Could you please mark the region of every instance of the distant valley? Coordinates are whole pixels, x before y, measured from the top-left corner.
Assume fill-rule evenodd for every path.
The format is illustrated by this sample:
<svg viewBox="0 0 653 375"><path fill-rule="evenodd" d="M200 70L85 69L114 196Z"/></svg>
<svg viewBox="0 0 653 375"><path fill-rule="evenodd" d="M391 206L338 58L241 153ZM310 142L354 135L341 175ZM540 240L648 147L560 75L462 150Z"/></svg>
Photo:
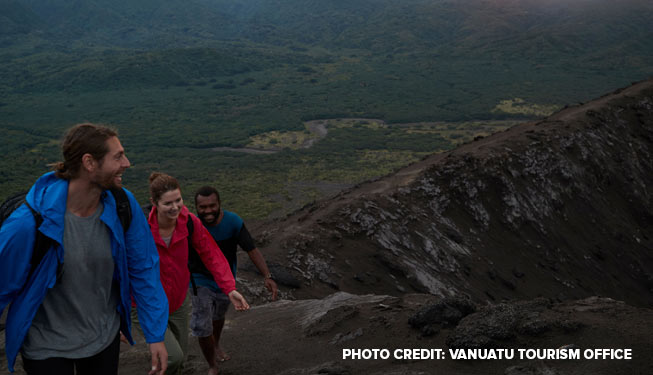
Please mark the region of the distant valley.
<svg viewBox="0 0 653 375"><path fill-rule="evenodd" d="M71 6L67 1L12 0L0 2L0 127L3 155L13 155L0 161L0 198L29 186L58 156L57 141L65 128L77 122L89 121L114 125L119 131L134 167L125 175L126 184L142 201L147 198L146 176L153 170L162 170L181 178L188 201L194 188L207 183L219 186L233 209L252 219L280 215L328 193L306 186L347 186L379 177L434 152L450 149L465 139L472 139L499 121L513 122L542 117L564 107L653 75L653 3L639 0L613 1L484 1L364 0L323 2L291 0L278 3L260 0L80 1ZM305 132L307 121L338 118L379 119L389 126L382 128L356 126L336 128L309 149L296 148L284 140ZM283 150L272 155L206 151L218 148L260 147ZM409 130L398 124L448 124L425 131Z"/></svg>

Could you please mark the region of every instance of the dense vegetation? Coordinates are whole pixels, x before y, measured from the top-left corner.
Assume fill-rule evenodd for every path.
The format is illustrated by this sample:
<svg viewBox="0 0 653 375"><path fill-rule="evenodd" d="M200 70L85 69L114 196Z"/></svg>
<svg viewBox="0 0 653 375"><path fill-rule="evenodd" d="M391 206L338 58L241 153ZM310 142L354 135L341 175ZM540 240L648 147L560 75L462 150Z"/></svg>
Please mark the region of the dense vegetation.
<svg viewBox="0 0 653 375"><path fill-rule="evenodd" d="M187 200L194 188L203 183L218 184L230 206L251 218L285 211L335 189L387 173L430 152L440 151L488 130L470 121L512 120L541 115L566 104L583 101L653 74L653 5L647 1L584 0L568 4L560 0L486 1L405 0L287 1L251 0L82 0L76 1L2 0L0 4L0 124L2 134L0 170L0 198L28 186L53 161L59 159L56 141L69 125L87 120L117 126L134 166L125 183L143 200L146 196L146 176L152 170L164 170L184 180ZM287 148L278 153L262 155L211 151L212 147L243 147L253 141L251 137L273 131L288 132L304 131L305 120L344 118L379 118L391 125L380 129L362 126L330 128L329 135L309 149ZM449 121L451 127L431 125L428 131L418 132L395 124Z"/></svg>

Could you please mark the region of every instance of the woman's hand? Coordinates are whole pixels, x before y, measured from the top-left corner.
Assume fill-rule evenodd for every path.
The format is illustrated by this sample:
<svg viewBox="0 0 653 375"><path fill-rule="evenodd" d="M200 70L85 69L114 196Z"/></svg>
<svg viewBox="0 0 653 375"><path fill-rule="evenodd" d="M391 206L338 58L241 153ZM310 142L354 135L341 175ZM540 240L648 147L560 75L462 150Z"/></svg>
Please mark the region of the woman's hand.
<svg viewBox="0 0 653 375"><path fill-rule="evenodd" d="M228 294L228 296L230 300L233 304L236 310L240 311L244 311L249 309L250 307L249 305L245 299L238 291L234 290Z"/></svg>

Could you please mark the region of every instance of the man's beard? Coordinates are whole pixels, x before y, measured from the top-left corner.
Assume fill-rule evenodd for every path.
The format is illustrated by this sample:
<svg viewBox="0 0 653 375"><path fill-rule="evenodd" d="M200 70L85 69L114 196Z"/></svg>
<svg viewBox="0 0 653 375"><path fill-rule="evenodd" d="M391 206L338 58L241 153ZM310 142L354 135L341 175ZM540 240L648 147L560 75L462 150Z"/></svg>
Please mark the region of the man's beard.
<svg viewBox="0 0 653 375"><path fill-rule="evenodd" d="M118 189L122 188L122 182L116 182L116 176L119 174L123 174L121 173L114 173L107 176L100 176L100 178L96 181L94 182L103 190L107 190L115 188Z"/></svg>
<svg viewBox="0 0 653 375"><path fill-rule="evenodd" d="M207 213L201 213L203 214L198 213L198 216L204 225L214 225L217 221L218 219L220 214L220 210L218 210L213 212ZM213 216L213 220L209 222L206 218L206 217L211 215Z"/></svg>

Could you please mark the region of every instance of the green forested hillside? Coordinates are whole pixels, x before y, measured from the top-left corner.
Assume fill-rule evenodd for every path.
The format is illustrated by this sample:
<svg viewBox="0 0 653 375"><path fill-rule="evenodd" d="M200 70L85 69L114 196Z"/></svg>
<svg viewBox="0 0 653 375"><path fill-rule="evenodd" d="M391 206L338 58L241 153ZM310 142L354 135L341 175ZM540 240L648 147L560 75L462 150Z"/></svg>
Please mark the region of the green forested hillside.
<svg viewBox="0 0 653 375"><path fill-rule="evenodd" d="M181 177L190 189L204 183L217 183L239 210L257 218L296 206L327 193L323 186L344 186L390 171L427 153L450 148L458 141L486 132L471 121L512 120L540 116L564 105L584 101L653 74L653 2L638 0L587 0L568 2L557 0L415 0L281 1L259 0L0 0L0 131L3 135L0 168L0 199L29 183L58 158L56 141L66 127L85 120L117 126L135 167L126 177L127 185L143 200L146 196L146 175L156 168ZM391 125L381 130L363 126L329 130L329 135L309 149L290 149L269 155L210 151L214 147L244 147L253 136L273 131L304 131L304 121L336 118L377 118ZM398 124L428 122L430 131L416 132Z"/></svg>

